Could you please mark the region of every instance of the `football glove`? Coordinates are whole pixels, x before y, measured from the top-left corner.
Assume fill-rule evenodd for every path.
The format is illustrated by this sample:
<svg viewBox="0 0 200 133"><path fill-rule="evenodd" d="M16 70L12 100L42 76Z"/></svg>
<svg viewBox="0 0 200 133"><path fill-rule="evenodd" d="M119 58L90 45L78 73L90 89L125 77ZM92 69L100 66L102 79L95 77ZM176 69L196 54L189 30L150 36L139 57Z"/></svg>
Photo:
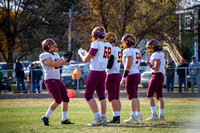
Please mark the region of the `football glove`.
<svg viewBox="0 0 200 133"><path fill-rule="evenodd" d="M63 55L64 59L69 58L67 57L72 57L73 53L74 52L70 51L68 52L67 52Z"/></svg>
<svg viewBox="0 0 200 133"><path fill-rule="evenodd" d="M87 51L81 48L78 50L78 54L80 55L80 57L86 56L87 55Z"/></svg>

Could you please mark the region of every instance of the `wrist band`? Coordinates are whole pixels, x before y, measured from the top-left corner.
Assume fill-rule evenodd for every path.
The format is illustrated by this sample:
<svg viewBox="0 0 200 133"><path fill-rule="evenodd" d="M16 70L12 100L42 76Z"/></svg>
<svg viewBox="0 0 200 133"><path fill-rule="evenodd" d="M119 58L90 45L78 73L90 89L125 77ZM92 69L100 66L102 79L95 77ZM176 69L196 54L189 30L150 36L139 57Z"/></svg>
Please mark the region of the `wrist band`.
<svg viewBox="0 0 200 133"><path fill-rule="evenodd" d="M69 55L68 58L64 61L69 62L70 62L71 58Z"/></svg>
<svg viewBox="0 0 200 133"><path fill-rule="evenodd" d="M123 80L127 79L123 77L122 80Z"/></svg>
<svg viewBox="0 0 200 133"><path fill-rule="evenodd" d="M150 65L150 68L154 70L154 66L152 65Z"/></svg>
<svg viewBox="0 0 200 133"><path fill-rule="evenodd" d="M123 76L123 78L126 78L128 75L129 71L125 70Z"/></svg>

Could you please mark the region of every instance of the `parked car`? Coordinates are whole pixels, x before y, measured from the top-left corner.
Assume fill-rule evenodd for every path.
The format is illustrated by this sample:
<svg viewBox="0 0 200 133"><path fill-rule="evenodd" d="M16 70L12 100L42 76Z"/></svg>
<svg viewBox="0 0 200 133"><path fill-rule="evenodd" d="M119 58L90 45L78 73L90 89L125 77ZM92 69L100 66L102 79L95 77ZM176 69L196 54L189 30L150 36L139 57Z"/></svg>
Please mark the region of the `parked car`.
<svg viewBox="0 0 200 133"><path fill-rule="evenodd" d="M141 79L140 83L143 87L147 88L150 80L152 76L151 71L149 70L146 71L141 74ZM174 84L175 85L179 85L178 76L176 72L175 71ZM164 72L164 79L165 77L164 81L163 86L166 86L166 77Z"/></svg>
<svg viewBox="0 0 200 133"><path fill-rule="evenodd" d="M42 70L42 67L40 61L33 61L32 63L28 65L28 66L25 70L25 75L26 77L30 74L29 73L31 67L31 64L37 63ZM76 61L73 60L72 59L68 65L72 65L76 64ZM62 67L61 66L61 68L62 68ZM62 71L62 70L61 69L61 71Z"/></svg>
<svg viewBox="0 0 200 133"><path fill-rule="evenodd" d="M77 64L74 65L74 64L71 65L63 66L61 75L61 79L63 83L64 83L67 88L77 89L75 88L77 88L77 84L75 80L72 79L72 72L75 68L75 67ZM89 63L80 63L79 65L78 63L80 70L81 68L81 75L79 81L79 88L83 89L85 84L90 71L89 67Z"/></svg>

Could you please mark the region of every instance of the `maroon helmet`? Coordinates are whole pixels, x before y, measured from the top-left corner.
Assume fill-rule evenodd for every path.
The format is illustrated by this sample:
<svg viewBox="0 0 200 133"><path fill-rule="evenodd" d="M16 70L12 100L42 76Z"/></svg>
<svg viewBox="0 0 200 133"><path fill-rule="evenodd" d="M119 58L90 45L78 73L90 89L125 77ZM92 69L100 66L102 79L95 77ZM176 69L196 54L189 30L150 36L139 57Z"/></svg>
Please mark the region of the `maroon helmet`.
<svg viewBox="0 0 200 133"><path fill-rule="evenodd" d="M99 26L100 27L95 27L92 32L91 37L92 35L92 41L94 41L98 38L101 37L105 37L106 36L106 32L104 28Z"/></svg>
<svg viewBox="0 0 200 133"><path fill-rule="evenodd" d="M122 45L121 43L120 48L123 49L124 49L129 47L133 45L135 45L136 41L136 37L134 35L130 34L127 34L123 36L121 40Z"/></svg>
<svg viewBox="0 0 200 133"><path fill-rule="evenodd" d="M150 54L155 52L156 50L161 49L160 46L160 44L157 40L153 39L151 40L149 40L146 45L147 51L146 49L146 54Z"/></svg>
<svg viewBox="0 0 200 133"><path fill-rule="evenodd" d="M42 42L42 47L45 52L50 52L51 53L55 52L55 51L57 47L57 45L53 39L48 38L46 39Z"/></svg>

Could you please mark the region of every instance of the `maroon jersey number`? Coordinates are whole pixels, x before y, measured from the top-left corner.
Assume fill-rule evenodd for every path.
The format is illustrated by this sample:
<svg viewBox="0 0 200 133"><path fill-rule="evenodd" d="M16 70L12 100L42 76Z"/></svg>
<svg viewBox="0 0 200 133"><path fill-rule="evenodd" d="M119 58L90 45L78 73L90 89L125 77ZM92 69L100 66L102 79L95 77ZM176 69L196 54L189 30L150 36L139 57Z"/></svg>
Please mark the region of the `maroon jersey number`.
<svg viewBox="0 0 200 133"><path fill-rule="evenodd" d="M136 51L136 60L135 64L138 64L139 60L141 60L141 53L137 53Z"/></svg>
<svg viewBox="0 0 200 133"><path fill-rule="evenodd" d="M111 55L111 47L104 46L104 51L103 58L105 58L109 59Z"/></svg>
<svg viewBox="0 0 200 133"><path fill-rule="evenodd" d="M54 67L54 69L59 69L61 67ZM58 59L55 59L56 62Z"/></svg>
<svg viewBox="0 0 200 133"><path fill-rule="evenodd" d="M118 58L117 63L121 63L122 61L122 52L120 51L118 51Z"/></svg>

